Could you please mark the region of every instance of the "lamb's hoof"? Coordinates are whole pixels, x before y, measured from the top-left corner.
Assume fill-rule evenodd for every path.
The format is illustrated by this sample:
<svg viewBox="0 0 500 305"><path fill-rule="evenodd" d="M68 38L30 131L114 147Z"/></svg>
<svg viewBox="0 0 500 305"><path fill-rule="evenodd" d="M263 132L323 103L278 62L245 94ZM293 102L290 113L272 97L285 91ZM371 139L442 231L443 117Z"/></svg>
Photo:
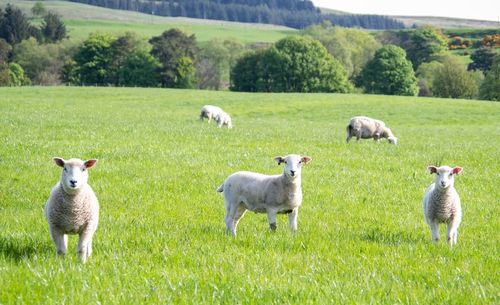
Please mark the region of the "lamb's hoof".
<svg viewBox="0 0 500 305"><path fill-rule="evenodd" d="M272 232L276 231L277 227L276 223L271 223L270 225L270 229Z"/></svg>

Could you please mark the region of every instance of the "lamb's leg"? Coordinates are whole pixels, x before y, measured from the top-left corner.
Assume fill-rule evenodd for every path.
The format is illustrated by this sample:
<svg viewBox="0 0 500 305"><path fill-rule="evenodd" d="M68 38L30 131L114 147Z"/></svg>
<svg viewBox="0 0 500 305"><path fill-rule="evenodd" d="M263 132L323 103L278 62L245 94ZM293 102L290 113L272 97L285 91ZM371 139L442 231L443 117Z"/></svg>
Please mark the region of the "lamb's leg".
<svg viewBox="0 0 500 305"><path fill-rule="evenodd" d="M277 227L276 221L277 211L270 209L268 209L267 212L268 219L271 231L275 231Z"/></svg>
<svg viewBox="0 0 500 305"><path fill-rule="evenodd" d="M236 211L234 218L234 228L235 232L238 224L238 223L240 220L244 215L246 211L246 208L244 204L242 203L240 203Z"/></svg>
<svg viewBox="0 0 500 305"><path fill-rule="evenodd" d="M89 249L89 245L92 241L92 234L94 233L89 231L91 230L85 230L84 232L80 233L79 238L79 240L77 248L77 253L80 258L82 261L82 263L85 263L88 256L89 257L90 256Z"/></svg>
<svg viewBox="0 0 500 305"><path fill-rule="evenodd" d="M289 222L291 231L294 233L297 231L297 224L298 208L295 208L291 213L290 212L288 216L289 218Z"/></svg>
<svg viewBox="0 0 500 305"><path fill-rule="evenodd" d="M234 218L235 213L237 208L236 203L228 202L226 205L226 218L225 216L226 229L227 233L231 233L234 236L236 236L236 230Z"/></svg>
<svg viewBox="0 0 500 305"><path fill-rule="evenodd" d="M455 243L457 243L458 228L458 224L457 224L453 221L448 224L447 231L446 239L451 248Z"/></svg>
<svg viewBox="0 0 500 305"><path fill-rule="evenodd" d="M438 242L440 238L439 229L439 224L437 222L431 221L429 224L432 234L432 240Z"/></svg>
<svg viewBox="0 0 500 305"><path fill-rule="evenodd" d="M66 255L67 251L68 239L67 235L64 234L56 229L51 227L50 232L52 239L56 246L57 252L58 255L62 255L62 256Z"/></svg>

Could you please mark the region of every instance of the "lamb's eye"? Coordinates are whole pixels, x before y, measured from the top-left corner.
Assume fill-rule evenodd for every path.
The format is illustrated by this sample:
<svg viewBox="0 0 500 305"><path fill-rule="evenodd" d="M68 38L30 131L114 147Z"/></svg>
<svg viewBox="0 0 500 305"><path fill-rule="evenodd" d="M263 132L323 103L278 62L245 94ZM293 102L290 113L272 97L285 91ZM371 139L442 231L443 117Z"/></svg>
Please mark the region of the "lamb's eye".
<svg viewBox="0 0 500 305"><path fill-rule="evenodd" d="M303 161L299 161L298 164L301 164L302 162Z"/></svg>
<svg viewBox="0 0 500 305"><path fill-rule="evenodd" d="M63 168L64 172L67 172L67 168L63 167L65 168Z"/></svg>
<svg viewBox="0 0 500 305"><path fill-rule="evenodd" d="M454 174L450 173L449 176L450 177Z"/></svg>
<svg viewBox="0 0 500 305"><path fill-rule="evenodd" d="M82 167L82 172L87 170L86 169L85 166L83 169Z"/></svg>

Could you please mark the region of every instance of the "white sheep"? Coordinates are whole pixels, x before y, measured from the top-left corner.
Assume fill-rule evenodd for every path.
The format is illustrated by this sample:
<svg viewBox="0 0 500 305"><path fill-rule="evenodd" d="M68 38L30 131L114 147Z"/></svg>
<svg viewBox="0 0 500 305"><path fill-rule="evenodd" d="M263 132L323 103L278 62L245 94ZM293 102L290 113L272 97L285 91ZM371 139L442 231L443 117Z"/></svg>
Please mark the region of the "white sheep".
<svg viewBox="0 0 500 305"><path fill-rule="evenodd" d="M60 181L53 188L44 210L46 219L48 223L51 236L56 246L58 255L63 255L67 254L68 240L67 234L79 234L79 240L77 248L77 253L84 264L92 252L92 239L98 225L99 206L98 201L94 192L88 183L88 169L95 165L96 159L85 161L75 158L67 160L55 157L53 159L57 165L63 168Z"/></svg>
<svg viewBox="0 0 500 305"><path fill-rule="evenodd" d="M209 123L210 123L212 119L215 119L218 114L223 112L223 110L219 107L210 105L206 105L202 107L202 108L199 116L200 120L204 120L204 118L207 118Z"/></svg>
<svg viewBox="0 0 500 305"><path fill-rule="evenodd" d="M230 116L226 112L222 111L216 115L215 119L217 123L218 128L220 128L224 125L226 125L228 129L232 128L232 121Z"/></svg>
<svg viewBox="0 0 500 305"><path fill-rule="evenodd" d="M433 240L438 241L440 237L439 230L439 223L447 223L447 230L446 239L450 246L457 243L458 228L461 222L462 214L460 200L459 196L454 186L454 175L459 174L462 170L461 166L452 168L447 166L436 167L434 166L429 166L428 169L430 173L436 174L435 182L429 186L424 197L423 203L423 207L425 219L431 230Z"/></svg>
<svg viewBox="0 0 500 305"><path fill-rule="evenodd" d="M355 136L358 143L360 138L365 139L372 138L376 141L379 141L380 138L384 138L388 139L389 143L397 145L397 139L389 128L385 126L385 123L379 120L378 120L363 116L357 116L352 118L346 128L347 132L347 137L346 142L349 143L351 137Z"/></svg>
<svg viewBox="0 0 500 305"><path fill-rule="evenodd" d="M236 228L239 221L248 209L256 213L267 213L269 224L272 231L276 230L276 217L278 213L289 215L289 222L292 232L296 232L297 228L297 220L298 210L302 201L301 178L301 171L302 165L306 164L312 160L309 156L301 156L292 154L285 157L275 157L274 159L278 164L285 163L283 174L271 176L253 172L243 171L237 172L229 176L217 190L217 192L223 192L226 212L225 220L227 231L236 237Z"/></svg>

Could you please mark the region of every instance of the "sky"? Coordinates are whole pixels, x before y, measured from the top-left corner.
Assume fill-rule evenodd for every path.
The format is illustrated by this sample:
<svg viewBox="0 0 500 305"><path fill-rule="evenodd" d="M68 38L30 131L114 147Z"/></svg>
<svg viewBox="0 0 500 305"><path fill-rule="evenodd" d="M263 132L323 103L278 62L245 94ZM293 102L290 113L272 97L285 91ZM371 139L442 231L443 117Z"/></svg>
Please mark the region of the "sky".
<svg viewBox="0 0 500 305"><path fill-rule="evenodd" d="M366 14L391 15L422 16L455 17L460 18L484 20L499 21L500 15L500 0L438 0L376 0L312 0L315 6L329 8L351 13Z"/></svg>

